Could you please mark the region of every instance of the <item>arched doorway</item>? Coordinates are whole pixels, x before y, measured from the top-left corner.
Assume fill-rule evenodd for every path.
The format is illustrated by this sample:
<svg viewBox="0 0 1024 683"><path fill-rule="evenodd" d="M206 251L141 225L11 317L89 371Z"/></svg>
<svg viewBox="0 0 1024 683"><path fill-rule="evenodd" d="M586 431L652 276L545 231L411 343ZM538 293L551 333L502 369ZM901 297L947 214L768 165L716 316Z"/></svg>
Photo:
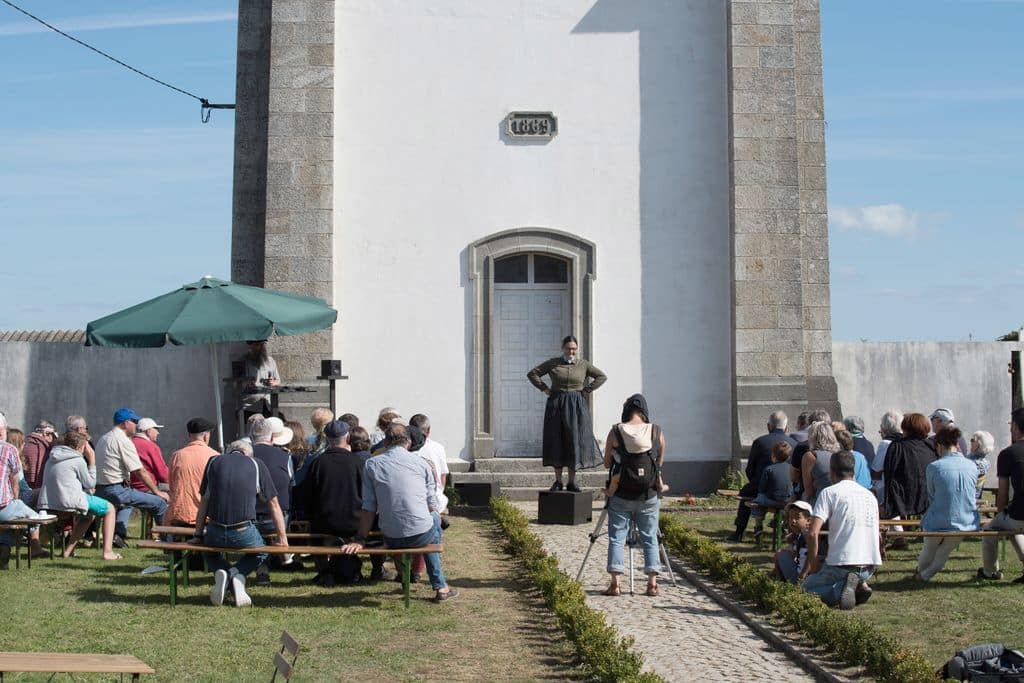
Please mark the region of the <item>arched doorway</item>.
<svg viewBox="0 0 1024 683"><path fill-rule="evenodd" d="M472 454L473 458L539 456L544 396L529 384L525 375L531 367L557 353L561 337L571 333L580 337L583 356L591 357L591 284L595 276L595 249L592 243L564 232L541 228L521 228L498 233L469 246L470 277L474 292L472 383Z"/></svg>

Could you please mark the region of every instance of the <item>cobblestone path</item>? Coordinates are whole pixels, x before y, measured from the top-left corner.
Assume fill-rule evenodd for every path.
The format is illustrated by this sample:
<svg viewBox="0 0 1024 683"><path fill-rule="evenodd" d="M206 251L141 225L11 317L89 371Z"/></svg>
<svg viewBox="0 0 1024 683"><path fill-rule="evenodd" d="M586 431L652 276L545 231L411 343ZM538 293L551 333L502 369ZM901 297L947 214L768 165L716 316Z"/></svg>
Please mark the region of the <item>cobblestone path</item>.
<svg viewBox="0 0 1024 683"><path fill-rule="evenodd" d="M677 586L672 586L665 573L659 578L660 596L653 599L644 595L645 581L642 553L637 548L634 560L636 569L635 596L628 596L628 573L622 577L623 594L617 598L600 595L608 584L609 577L606 571L607 535L602 535L595 543L582 578L589 605L606 613L609 622L622 636L631 635L636 639L635 647L643 656L647 667L670 681L812 681L816 680L782 653L773 649L742 622L677 575ZM595 509L593 523L577 526L536 524L537 504L524 503L520 505L531 521L531 528L543 541L547 552L557 557L563 570L575 578L589 543L589 535L598 518L599 510Z"/></svg>

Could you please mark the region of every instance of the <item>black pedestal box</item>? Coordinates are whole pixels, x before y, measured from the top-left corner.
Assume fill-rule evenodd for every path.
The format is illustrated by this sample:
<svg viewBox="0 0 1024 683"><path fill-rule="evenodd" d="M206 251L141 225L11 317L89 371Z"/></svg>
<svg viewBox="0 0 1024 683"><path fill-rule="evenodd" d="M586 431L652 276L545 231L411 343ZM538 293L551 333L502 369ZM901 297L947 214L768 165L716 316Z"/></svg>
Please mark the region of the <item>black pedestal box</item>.
<svg viewBox="0 0 1024 683"><path fill-rule="evenodd" d="M459 496L461 504L474 507L488 507L491 497L500 495L500 485L496 482L466 482L464 483L455 483L454 487Z"/></svg>
<svg viewBox="0 0 1024 683"><path fill-rule="evenodd" d="M538 522L542 524L553 524L576 525L592 521L593 503L593 492L589 491L578 492L558 491L539 491L538 496Z"/></svg>

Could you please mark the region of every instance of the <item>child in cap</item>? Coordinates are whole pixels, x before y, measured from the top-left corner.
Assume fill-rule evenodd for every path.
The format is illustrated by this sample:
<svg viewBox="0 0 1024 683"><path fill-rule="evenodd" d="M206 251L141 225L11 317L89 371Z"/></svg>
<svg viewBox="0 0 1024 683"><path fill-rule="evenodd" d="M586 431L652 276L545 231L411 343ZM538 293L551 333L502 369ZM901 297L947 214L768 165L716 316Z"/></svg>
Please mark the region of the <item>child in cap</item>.
<svg viewBox="0 0 1024 683"><path fill-rule="evenodd" d="M774 559L773 577L783 579L790 583L796 584L807 566L807 542L810 532L810 525L812 513L811 505L804 501L797 501L787 505L785 512L788 526L790 533L787 537L787 547L777 552Z"/></svg>

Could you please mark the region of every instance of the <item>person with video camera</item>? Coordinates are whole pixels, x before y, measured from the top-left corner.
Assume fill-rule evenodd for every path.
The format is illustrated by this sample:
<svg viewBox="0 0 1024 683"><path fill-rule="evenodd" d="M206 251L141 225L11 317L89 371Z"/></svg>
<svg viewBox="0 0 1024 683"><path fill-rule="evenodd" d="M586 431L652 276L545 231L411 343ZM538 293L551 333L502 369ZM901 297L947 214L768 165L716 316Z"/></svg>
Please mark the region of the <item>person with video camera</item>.
<svg viewBox="0 0 1024 683"><path fill-rule="evenodd" d="M610 471L611 483L607 505L608 515L608 551L607 570L611 576L611 583L603 594L616 597L621 594L619 580L624 570L624 546L633 520L644 555L644 572L648 577L646 595L653 597L659 594L657 578L661 569L658 538L658 526L661 480L660 474L665 448L665 438L660 426L650 422L647 402L641 394L634 394L624 402L620 423L612 427L606 440L604 464Z"/></svg>

